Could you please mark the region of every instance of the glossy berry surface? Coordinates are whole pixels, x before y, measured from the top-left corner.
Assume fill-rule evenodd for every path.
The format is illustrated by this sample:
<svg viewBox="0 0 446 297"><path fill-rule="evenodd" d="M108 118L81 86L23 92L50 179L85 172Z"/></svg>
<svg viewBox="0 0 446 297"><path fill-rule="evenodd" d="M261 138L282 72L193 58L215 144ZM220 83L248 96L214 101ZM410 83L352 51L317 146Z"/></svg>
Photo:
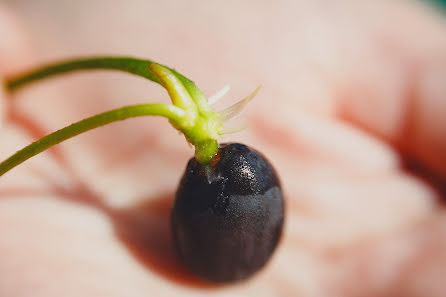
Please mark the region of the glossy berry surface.
<svg viewBox="0 0 446 297"><path fill-rule="evenodd" d="M272 166L263 155L245 145L234 143L221 146L218 153L209 165L201 165L193 157L189 162L178 189L172 215L172 228L174 243L182 260L189 269L200 277L213 282L230 282L247 278L264 266L277 246L282 232L284 213L284 204L279 179Z"/></svg>

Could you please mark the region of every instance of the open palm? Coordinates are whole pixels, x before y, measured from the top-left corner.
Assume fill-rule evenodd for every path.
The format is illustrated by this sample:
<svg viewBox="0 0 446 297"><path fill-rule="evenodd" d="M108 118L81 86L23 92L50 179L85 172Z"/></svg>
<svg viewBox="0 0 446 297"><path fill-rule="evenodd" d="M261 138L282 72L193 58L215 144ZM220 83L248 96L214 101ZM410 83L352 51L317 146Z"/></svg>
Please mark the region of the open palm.
<svg viewBox="0 0 446 297"><path fill-rule="evenodd" d="M443 296L446 261L446 213L443 206L446 174L446 88L443 81L446 70L446 26L427 9L416 4L377 2L366 6L339 0L331 6L315 2L276 5L256 4L256 14L248 15L251 7L228 3L215 13L211 4L200 4L200 17L193 18L183 9L174 10L166 4L157 4L157 9L165 18L144 18L135 10L125 13L119 6L111 8L124 14L117 24L106 24L116 30L133 19L141 19L147 31L147 41L133 45L136 54L145 46L151 57L172 66L177 66L209 94L230 81L234 88L222 106L239 99L261 83L263 88L242 119L250 128L225 139L249 144L268 156L281 176L287 204L286 226L280 246L266 268L248 281L228 286L215 286L201 281L188 273L175 254L170 237L169 215L176 186L193 151L163 119L143 118L112 124L66 142L14 169L0 179L0 296L353 296ZM30 142L72 122L112 108L135 103L168 100L162 89L146 81L116 73L93 73L45 82L0 100L4 119L0 137L0 155L3 159ZM43 57L31 54L17 23L8 12L1 10L0 26L7 36L0 41L0 72L6 76ZM58 40L68 39L70 27L53 31ZM98 28L108 20L106 15L92 19L92 26ZM120 43L129 44L136 37L117 34ZM184 51L179 50L178 38L188 45ZM243 17L230 18L235 8ZM182 32L178 36L178 24L185 24ZM79 53L88 52L80 45ZM78 53L71 48L66 54ZM206 40L207 48L199 40Z"/></svg>

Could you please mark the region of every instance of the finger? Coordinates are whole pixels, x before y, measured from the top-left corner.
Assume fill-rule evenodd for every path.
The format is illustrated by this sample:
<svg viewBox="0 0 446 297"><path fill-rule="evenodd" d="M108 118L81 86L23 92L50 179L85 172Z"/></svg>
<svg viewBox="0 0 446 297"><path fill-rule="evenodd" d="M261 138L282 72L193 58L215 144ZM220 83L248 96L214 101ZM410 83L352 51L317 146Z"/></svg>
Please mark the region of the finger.
<svg viewBox="0 0 446 297"><path fill-rule="evenodd" d="M3 84L2 77L6 76L24 67L29 59L29 55L27 43L25 36L24 31L18 21L9 10L4 7L0 6L0 85L0 126L4 115L6 101L5 100L5 92L3 89Z"/></svg>
<svg viewBox="0 0 446 297"><path fill-rule="evenodd" d="M25 36L23 28L11 11L4 7L0 6L0 34L2 37L0 40L0 73L3 75L7 75L17 71L21 68L23 68L29 58L29 52L27 46L28 42Z"/></svg>
<svg viewBox="0 0 446 297"><path fill-rule="evenodd" d="M387 13L398 21L396 27L381 21L381 29L376 29L376 45L373 51L374 55L363 57L361 69L353 65L346 65L346 68L356 68L356 75L352 75L352 80L339 90L339 111L342 116L389 141L400 149L405 154L413 158L444 178L446 177L446 129L445 121L446 113L446 86L444 82L446 71L446 24L442 18L426 7L416 3L399 2L388 7Z"/></svg>
<svg viewBox="0 0 446 297"><path fill-rule="evenodd" d="M443 273L446 260L445 212L440 212L413 226L390 233L374 241L365 241L342 251L336 259L344 269L333 269L325 271L329 278L337 280L333 290L343 296L409 296L413 297L424 296L444 296L444 290Z"/></svg>
<svg viewBox="0 0 446 297"><path fill-rule="evenodd" d="M397 156L391 146L346 123L324 117L307 114L302 112L293 117L271 120L265 125L263 117L252 116L253 128L243 136L269 156L281 175L287 201L287 220L281 250L274 263L275 270L271 281L280 280L280 287L308 287L326 290L323 295L333 293L327 287L338 289L340 296L373 296L375 281L374 277L384 270L394 272L394 263L387 261L380 262L380 257L374 258L375 262L363 260L369 258L356 246L364 241L366 247L387 234L394 234L430 217L436 208L435 195L428 186L399 169ZM365 288L360 295L350 295L348 289L356 290L356 286L346 285L353 280L353 284L360 283L359 288ZM294 274L292 278L288 276L291 267L303 267L305 275ZM357 277L360 269L370 270L371 277ZM386 259L395 260L396 253L390 250L390 255L377 255ZM369 253L376 253L371 247ZM333 281L333 287L326 284ZM245 135L253 131L255 135ZM379 267L372 264L381 263ZM385 274L380 281L389 275ZM352 250L355 254L349 255Z"/></svg>
<svg viewBox="0 0 446 297"><path fill-rule="evenodd" d="M277 167L281 175L290 210L288 234L297 241L303 241L322 246L344 246L363 238L369 238L412 223L430 214L435 205L435 195L427 186L399 169L397 154L393 152L392 147L369 135L360 129L356 129L345 123L319 116L301 113L295 118L282 118L278 121L269 121L268 125L262 123L262 117L253 117L253 136L245 132L244 138L261 149Z"/></svg>

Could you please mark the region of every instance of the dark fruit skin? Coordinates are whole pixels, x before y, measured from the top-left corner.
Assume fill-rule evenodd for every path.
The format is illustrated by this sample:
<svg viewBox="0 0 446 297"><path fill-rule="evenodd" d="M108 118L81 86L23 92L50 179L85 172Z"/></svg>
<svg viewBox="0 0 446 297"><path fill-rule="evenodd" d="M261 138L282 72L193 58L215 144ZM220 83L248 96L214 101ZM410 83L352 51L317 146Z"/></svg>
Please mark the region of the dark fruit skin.
<svg viewBox="0 0 446 297"><path fill-rule="evenodd" d="M221 146L218 153L209 165L201 165L193 157L189 162L177 192L171 218L174 243L182 260L191 271L206 280L219 283L236 281L246 279L265 265L278 244L282 232L284 216L284 204L279 179L272 166L263 155L243 144L234 143Z"/></svg>

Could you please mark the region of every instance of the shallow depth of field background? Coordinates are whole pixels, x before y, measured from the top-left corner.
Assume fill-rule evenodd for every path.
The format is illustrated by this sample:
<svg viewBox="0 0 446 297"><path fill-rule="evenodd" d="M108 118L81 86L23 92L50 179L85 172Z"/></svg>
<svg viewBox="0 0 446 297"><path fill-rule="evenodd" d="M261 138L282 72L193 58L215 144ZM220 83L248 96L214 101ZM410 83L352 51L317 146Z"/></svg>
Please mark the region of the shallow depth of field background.
<svg viewBox="0 0 446 297"><path fill-rule="evenodd" d="M109 1L3 0L0 4L16 15L20 27L25 32L23 56L14 71L58 59L92 55L125 55L152 59L173 67L194 80L208 97L230 83L231 91L215 108L223 108L246 96L260 84L264 88L234 125L247 124L249 129L225 137L225 141L240 141L257 148L268 156L278 169L287 198L287 222L281 246L268 267L248 282L226 287L208 286L188 275L174 254L169 235L169 210L174 192L185 165L194 150L162 119L137 119L111 125L84 135L26 163L0 180L0 255L0 296L225 296L444 297L446 290L446 217L444 209L446 166L446 127L446 17L439 7L419 1L298 0L294 1ZM162 88L143 79L116 72L95 72L88 74L78 74L43 82L20 92L8 107L0 140L0 155L2 159L36 138L87 116L125 105L148 102L167 102L168 98Z"/></svg>

